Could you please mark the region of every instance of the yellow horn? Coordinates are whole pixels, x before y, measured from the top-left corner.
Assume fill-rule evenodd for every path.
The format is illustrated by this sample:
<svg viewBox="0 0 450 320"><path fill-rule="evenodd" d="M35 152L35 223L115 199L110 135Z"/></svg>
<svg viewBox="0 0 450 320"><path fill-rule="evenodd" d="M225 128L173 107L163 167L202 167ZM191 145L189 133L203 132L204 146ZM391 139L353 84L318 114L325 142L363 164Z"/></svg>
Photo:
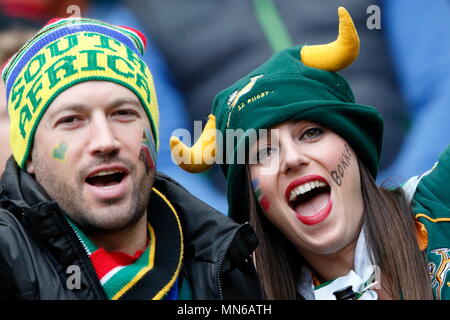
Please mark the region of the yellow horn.
<svg viewBox="0 0 450 320"><path fill-rule="evenodd" d="M339 34L336 40L328 44L309 46L304 46L301 51L301 61L307 66L329 71L338 71L345 68L355 60L359 53L359 38L355 27L351 17L345 8L339 7L338 11L339 19Z"/></svg>
<svg viewBox="0 0 450 320"><path fill-rule="evenodd" d="M179 138L172 136L170 140L170 147L173 160L184 170L191 173L197 173L205 171L215 163L216 149L216 121L214 115L209 115L209 118L201 135L198 140L193 146L189 148L179 140Z"/></svg>

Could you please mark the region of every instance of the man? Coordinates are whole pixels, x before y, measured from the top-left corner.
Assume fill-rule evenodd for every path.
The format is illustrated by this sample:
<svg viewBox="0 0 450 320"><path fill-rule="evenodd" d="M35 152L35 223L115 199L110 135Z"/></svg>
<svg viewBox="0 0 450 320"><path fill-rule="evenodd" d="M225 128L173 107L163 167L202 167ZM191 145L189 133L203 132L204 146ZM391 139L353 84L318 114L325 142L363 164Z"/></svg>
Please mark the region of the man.
<svg viewBox="0 0 450 320"><path fill-rule="evenodd" d="M88 19L59 19L49 23L13 57L3 71L7 94L11 136L10 141L13 157L9 159L0 186L0 297L14 299L239 299L260 297L255 272L249 257L257 242L249 224L238 225L192 196L173 180L156 172L156 157L158 145L158 109L151 73L141 59L145 46L145 39L138 31Z"/></svg>

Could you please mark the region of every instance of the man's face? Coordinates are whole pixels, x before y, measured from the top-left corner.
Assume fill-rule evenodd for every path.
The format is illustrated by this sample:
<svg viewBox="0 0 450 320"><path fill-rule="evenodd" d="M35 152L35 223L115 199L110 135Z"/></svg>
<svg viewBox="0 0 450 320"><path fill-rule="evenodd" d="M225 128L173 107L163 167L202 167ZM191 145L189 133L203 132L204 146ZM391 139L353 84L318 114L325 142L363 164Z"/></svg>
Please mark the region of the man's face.
<svg viewBox="0 0 450 320"><path fill-rule="evenodd" d="M137 222L145 213L155 174L155 161L149 152L145 152L149 142L153 141L152 137L148 137L150 130L150 124L145 112L137 96L127 88L111 82L91 81L78 84L62 92L51 104L40 122L35 135L31 159L27 163L27 171L35 176L36 180L42 185L49 195L80 227L92 232L111 232L123 229Z"/></svg>

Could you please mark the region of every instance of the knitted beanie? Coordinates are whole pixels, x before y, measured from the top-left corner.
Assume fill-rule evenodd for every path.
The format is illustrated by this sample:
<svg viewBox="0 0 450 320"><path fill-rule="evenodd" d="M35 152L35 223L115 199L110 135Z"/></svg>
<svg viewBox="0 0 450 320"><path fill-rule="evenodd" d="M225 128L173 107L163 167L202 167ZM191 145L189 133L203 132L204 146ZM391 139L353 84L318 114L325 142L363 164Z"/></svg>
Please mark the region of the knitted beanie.
<svg viewBox="0 0 450 320"><path fill-rule="evenodd" d="M221 167L226 177L229 213L236 220L243 220L237 213L246 211L247 196L241 188L246 185L245 176L245 165L240 160L243 153L249 153L249 137L246 133L252 134L258 129L269 129L286 121L305 120L313 121L330 129L347 141L367 168L372 176L376 177L381 150L383 129L383 120L380 114L375 108L355 103L354 96L346 80L335 72L350 64L357 56L359 49L359 40L353 23L346 10L340 7L340 35L334 43L320 46L296 46L280 52L252 72L221 92L214 98L211 117L214 121L215 126L222 139L217 138L215 156L221 160ZM241 135L230 135L226 132L237 132L237 129L243 131ZM170 142L175 146L179 142L174 140ZM232 150L228 149L231 141ZM190 167L186 167L191 172Z"/></svg>
<svg viewBox="0 0 450 320"><path fill-rule="evenodd" d="M24 167L32 147L35 132L44 114L51 103L60 93L76 84L87 81L110 81L130 89L139 99L150 121L152 133L158 146L158 108L152 76L147 66L142 59L146 44L146 38L138 31L127 27L115 26L96 20L81 18L53 19L45 26L12 57L3 70L2 76L6 85L8 109L10 120L10 144L14 158L20 167Z"/></svg>
<svg viewBox="0 0 450 320"><path fill-rule="evenodd" d="M383 121L381 116L375 108L355 103L353 94L346 80L335 72L331 72L305 66L298 57L301 47L297 46L281 52L273 57L267 62L236 83L218 94L214 100L212 113L216 118L217 129L226 137L226 130L268 129L286 121L307 120L315 122L329 128L348 142L374 178L376 177L382 143ZM226 176L228 197L231 213L239 196L235 195L244 184L244 165L238 162L238 150L249 150L248 140L243 134L235 144L234 152L221 166ZM236 100L232 98L240 94L241 90L251 82L251 89Z"/></svg>

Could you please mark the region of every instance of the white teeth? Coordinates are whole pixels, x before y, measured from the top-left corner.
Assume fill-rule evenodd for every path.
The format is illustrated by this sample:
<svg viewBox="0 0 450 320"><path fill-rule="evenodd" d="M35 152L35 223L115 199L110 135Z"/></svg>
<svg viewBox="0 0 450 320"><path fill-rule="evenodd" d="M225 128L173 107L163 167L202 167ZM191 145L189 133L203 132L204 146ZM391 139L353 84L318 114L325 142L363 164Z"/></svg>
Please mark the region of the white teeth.
<svg viewBox="0 0 450 320"><path fill-rule="evenodd" d="M100 176L103 176L117 173L121 173L121 171L117 170L106 170L108 171L103 171L99 172L96 174L90 177Z"/></svg>
<svg viewBox="0 0 450 320"><path fill-rule="evenodd" d="M289 201L291 201L297 197L298 195L303 194L313 189L319 187L323 187L327 185L325 183L321 181L315 180L316 181L311 181L299 186L295 187L291 192L289 197Z"/></svg>
<svg viewBox="0 0 450 320"><path fill-rule="evenodd" d="M113 186L109 186L97 187L104 190L112 189L118 186L116 185L111 185Z"/></svg>

